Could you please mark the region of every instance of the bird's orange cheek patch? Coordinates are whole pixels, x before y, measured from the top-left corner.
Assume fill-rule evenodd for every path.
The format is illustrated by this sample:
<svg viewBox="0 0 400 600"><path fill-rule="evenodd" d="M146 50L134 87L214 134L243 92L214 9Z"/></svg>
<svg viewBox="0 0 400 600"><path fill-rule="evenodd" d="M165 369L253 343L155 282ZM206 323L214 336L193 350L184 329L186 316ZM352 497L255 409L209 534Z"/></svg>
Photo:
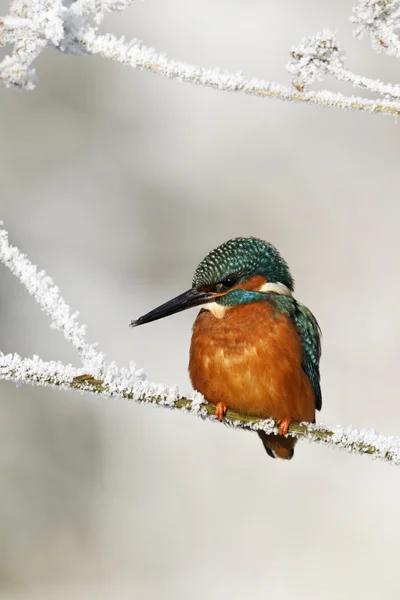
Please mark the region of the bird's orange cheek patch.
<svg viewBox="0 0 400 600"><path fill-rule="evenodd" d="M255 275L248 280L240 283L234 287L238 289L243 289L249 291L258 291L267 281L265 277L260 275Z"/></svg>

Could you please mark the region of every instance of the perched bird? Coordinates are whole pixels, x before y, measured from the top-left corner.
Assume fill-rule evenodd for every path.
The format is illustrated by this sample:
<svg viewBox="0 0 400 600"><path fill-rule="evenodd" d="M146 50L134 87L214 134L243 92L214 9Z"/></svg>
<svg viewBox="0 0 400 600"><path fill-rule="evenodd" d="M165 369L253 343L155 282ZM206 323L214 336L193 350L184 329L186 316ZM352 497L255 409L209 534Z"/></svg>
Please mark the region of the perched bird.
<svg viewBox="0 0 400 600"><path fill-rule="evenodd" d="M315 409L321 410L321 397L319 363L321 351L320 340L321 332L316 319L308 308L298 302L293 296L294 282L287 264L273 245L253 237L231 239L209 253L195 270L191 289L132 322L130 326L138 326L195 306L202 306L194 324L190 350L189 374L194 388L203 394L207 401L216 406L215 415L222 420L228 408L243 414L278 419L279 435L268 435L262 431L258 433L269 456L289 459L293 457L296 437L284 437L291 421L315 422Z"/></svg>

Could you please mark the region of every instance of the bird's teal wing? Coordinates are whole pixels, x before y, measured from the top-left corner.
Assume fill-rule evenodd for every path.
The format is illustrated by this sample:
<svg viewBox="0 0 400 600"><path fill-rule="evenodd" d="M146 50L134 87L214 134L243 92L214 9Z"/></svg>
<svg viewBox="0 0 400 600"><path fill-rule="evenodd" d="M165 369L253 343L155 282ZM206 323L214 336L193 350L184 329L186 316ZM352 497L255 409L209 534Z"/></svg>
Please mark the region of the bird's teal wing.
<svg viewBox="0 0 400 600"><path fill-rule="evenodd" d="M271 293L265 295L268 299L275 306L277 313L282 312L287 314L294 324L297 330L301 340L303 349L303 357L302 366L312 385L315 396L315 405L317 410L321 410L322 402L320 383L319 363L321 354L321 331L316 319L310 310L290 296Z"/></svg>
<svg viewBox="0 0 400 600"><path fill-rule="evenodd" d="M309 378L315 393L315 404L317 410L321 410L322 402L322 397L320 385L320 379L319 364L321 353L321 331L316 319L310 310L305 306L297 302L293 317L292 317L300 336L303 347L303 368Z"/></svg>

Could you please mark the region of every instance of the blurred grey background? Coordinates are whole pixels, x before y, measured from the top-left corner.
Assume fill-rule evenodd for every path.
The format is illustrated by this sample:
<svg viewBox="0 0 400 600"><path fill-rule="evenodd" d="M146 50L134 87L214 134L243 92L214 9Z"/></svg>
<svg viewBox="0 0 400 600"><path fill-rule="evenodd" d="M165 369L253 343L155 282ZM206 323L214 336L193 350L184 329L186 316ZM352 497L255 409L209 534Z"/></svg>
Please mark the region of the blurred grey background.
<svg viewBox="0 0 400 600"><path fill-rule="evenodd" d="M272 241L290 264L297 283L296 294L317 314L324 333L322 369L324 423L372 427L385 434L400 434L398 297L399 289L399 129L394 118L270 101L182 84L93 57L64 56L47 50L36 63L41 82L32 94L1 89L0 132L1 212L12 241L54 278L72 308L80 311L91 341L98 340L107 357L123 365L134 359L153 380L191 390L187 370L189 340L195 310L132 331L128 321L189 287L194 268L208 251L231 237L253 235ZM255 435L240 433L187 416L129 403L0 382L0 598L25 600L115 598L265 599L277 594L286 600L399 598L399 470L358 456L299 442L293 462L270 461ZM371 51L368 40L354 41L348 21L352 3L283 0L274 2L148 0L105 20L104 29L139 38L176 59L285 82L290 45L326 26L337 30L353 71L396 82L399 63ZM77 356L7 269L0 266L0 349L78 364Z"/></svg>

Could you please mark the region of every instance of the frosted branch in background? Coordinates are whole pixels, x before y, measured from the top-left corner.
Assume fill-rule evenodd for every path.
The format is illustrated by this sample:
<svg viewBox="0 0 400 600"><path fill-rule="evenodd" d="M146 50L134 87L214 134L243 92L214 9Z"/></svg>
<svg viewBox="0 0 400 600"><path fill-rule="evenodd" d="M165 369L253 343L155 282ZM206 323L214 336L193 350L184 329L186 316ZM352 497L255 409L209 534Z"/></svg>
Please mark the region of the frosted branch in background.
<svg viewBox="0 0 400 600"><path fill-rule="evenodd" d="M47 386L69 391L78 390L108 397L117 397L157 406L188 412L202 418L219 422L215 416L215 406L207 403L199 393L194 392L188 396L181 396L177 387L171 387L148 381L142 370L137 370L133 362L126 368L118 367L115 362L106 363L102 354L86 341L86 327L77 323L77 312L73 314L50 277L38 270L20 250L9 243L7 231L0 228L0 262L7 266L32 295L41 307L50 317L52 326L61 331L65 337L79 352L82 362L81 366L64 365L56 361L44 361L37 356L22 358L17 354L3 354L0 350L0 380L12 381L18 385L27 384ZM366 454L400 466L400 437L378 435L372 430L359 431L352 428L339 426L332 429L319 425L290 423L289 434L336 448L342 448L351 453ZM272 419L265 419L255 416L242 415L228 410L224 419L225 424L233 428L278 433L277 423Z"/></svg>
<svg viewBox="0 0 400 600"><path fill-rule="evenodd" d="M19 249L9 244L7 230L0 229L0 261L4 263L34 297L44 312L51 317L51 327L61 331L66 339L76 348L82 360L84 367L93 369L97 372L101 367L104 361L102 354L96 351L95 346L86 343L86 326L78 323L78 313L71 314L70 308L62 298L59 288L55 285L50 277L46 275L44 271L39 271Z"/></svg>
<svg viewBox="0 0 400 600"><path fill-rule="evenodd" d="M292 83L299 91L303 91L306 86L310 85L316 81L323 81L324 76L334 69L339 72L344 68L344 61L345 55L344 50L340 48L335 36L330 30L326 30L315 35L304 38L298 47L293 47L291 51L292 60L287 65L288 72L293 76Z"/></svg>
<svg viewBox="0 0 400 600"><path fill-rule="evenodd" d="M0 83L7 86L31 91L38 81L33 64L38 55L47 47L72 54L97 54L131 67L149 71L163 76L220 90L247 94L262 97L303 102L325 106L396 115L400 115L400 89L398 84L386 83L357 74L345 67L345 54L329 29L303 39L298 47L292 49L292 59L287 66L292 78L292 85L284 85L259 79L248 80L240 74L227 73L215 68L209 69L173 60L136 40L128 41L110 34L100 34L99 26L106 13L125 10L132 4L132 0L40 0L15 0L10 3L10 14L0 20L0 44L14 46L11 52L0 64ZM366 33L370 33L373 49L400 58L400 45L397 33L400 16L399 2L394 0L360 0L350 20L356 24L355 37L361 37ZM322 81L326 75L356 87L380 95L375 99L345 95L326 89L318 91L308 89L316 81Z"/></svg>

